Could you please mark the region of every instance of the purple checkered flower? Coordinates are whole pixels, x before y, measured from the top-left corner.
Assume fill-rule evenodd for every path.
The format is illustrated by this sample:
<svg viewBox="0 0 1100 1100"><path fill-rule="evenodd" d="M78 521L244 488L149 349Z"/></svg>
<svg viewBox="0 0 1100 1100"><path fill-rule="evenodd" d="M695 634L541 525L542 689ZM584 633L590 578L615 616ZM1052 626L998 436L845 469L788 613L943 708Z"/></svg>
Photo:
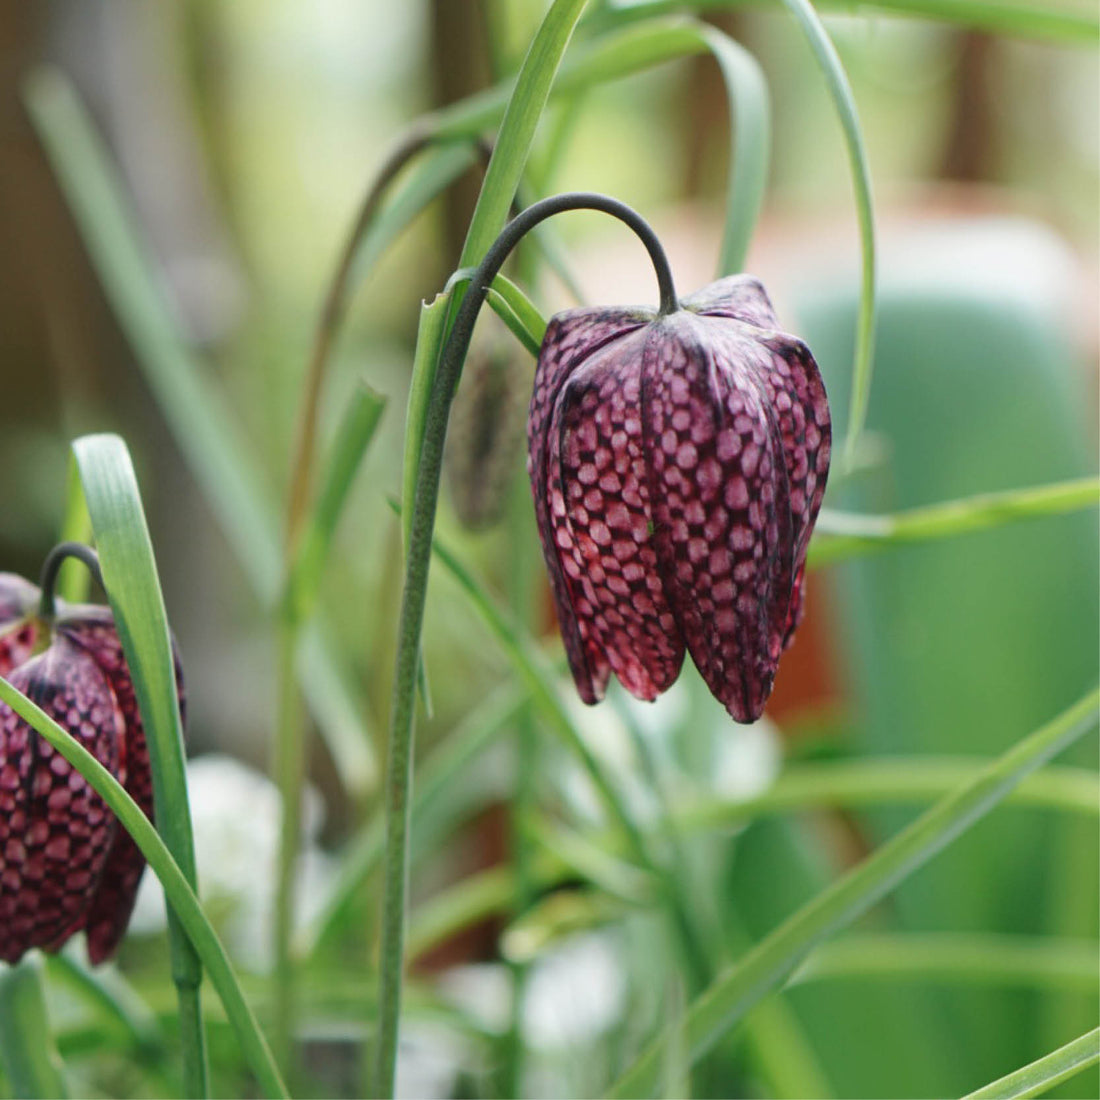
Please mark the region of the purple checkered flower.
<svg viewBox="0 0 1100 1100"><path fill-rule="evenodd" d="M86 931L89 956L95 964L113 955L125 931L145 865L143 856L110 810L82 776L8 707L0 702L0 959L13 964L31 947L56 951L77 931ZM48 621L38 617L39 589L18 576L0 573L0 673L64 727L117 778L149 817L153 811L152 784L146 739L112 613L106 607L57 605L56 617ZM182 699L182 682L177 660L177 685Z"/></svg>
<svg viewBox="0 0 1100 1100"><path fill-rule="evenodd" d="M801 619L803 574L809 540L825 489L831 444L830 410L818 368L805 343L781 331L761 283L747 276L732 276L702 289L666 316L644 309L601 308L568 310L551 319L540 351L528 423L529 464L538 525L570 668L583 701L593 704L603 697L611 671L635 697L651 701L675 681L687 649L713 693L739 723L757 719L770 695L779 659Z"/></svg>

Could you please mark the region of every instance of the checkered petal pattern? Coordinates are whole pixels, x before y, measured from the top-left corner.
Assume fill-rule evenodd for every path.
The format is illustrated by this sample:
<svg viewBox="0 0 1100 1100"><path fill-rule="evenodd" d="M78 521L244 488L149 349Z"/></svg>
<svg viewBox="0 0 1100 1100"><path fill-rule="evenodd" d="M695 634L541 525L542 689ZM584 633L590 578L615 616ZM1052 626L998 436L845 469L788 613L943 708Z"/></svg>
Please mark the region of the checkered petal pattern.
<svg viewBox="0 0 1100 1100"><path fill-rule="evenodd" d="M127 927L144 867L143 855L96 793L31 727L0 703L0 959L15 963L32 946L55 951L77 931L86 931L89 959L98 964L113 955ZM58 601L57 617L49 627L29 613L35 631L51 630L48 649L13 666L0 651L0 672L74 735L123 785L147 815L153 814L152 780L146 741L133 687L110 610L104 607L68 606ZM21 610L37 607L38 590L24 581L4 585L7 575L0 577L0 639L16 612L2 600L8 590L22 593ZM176 653L176 679L183 713L183 683Z"/></svg>
<svg viewBox="0 0 1100 1100"><path fill-rule="evenodd" d="M552 318L539 356L528 426L529 462L538 525L570 666L581 697L590 704L601 699L612 671L633 695L650 701L674 682L687 649L715 696L738 722L758 719L771 691L779 659L799 623L806 552L825 488L831 440L828 402L817 366L804 343L780 331L770 302L758 281L739 275L713 284L682 302L682 309L663 318L645 310L573 310Z"/></svg>

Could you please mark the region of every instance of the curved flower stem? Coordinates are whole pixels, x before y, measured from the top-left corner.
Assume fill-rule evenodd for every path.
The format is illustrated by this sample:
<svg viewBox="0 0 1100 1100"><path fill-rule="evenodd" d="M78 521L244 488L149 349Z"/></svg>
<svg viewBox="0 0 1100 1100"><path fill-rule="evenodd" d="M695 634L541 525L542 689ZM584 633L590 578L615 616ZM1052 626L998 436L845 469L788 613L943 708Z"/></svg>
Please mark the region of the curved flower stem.
<svg viewBox="0 0 1100 1100"><path fill-rule="evenodd" d="M80 542L65 541L59 544L52 549L44 560L40 576L41 598L39 608L39 616L49 621L55 614L55 588L61 566L67 558L75 558L85 564L100 587L104 587L102 574L98 556L94 550Z"/></svg>
<svg viewBox="0 0 1100 1100"><path fill-rule="evenodd" d="M345 311L355 258L363 239L376 217L390 185L405 166L430 144L455 139L442 136L426 121L409 129L396 143L383 163L363 200L351 231L348 235L326 294L311 350L292 466L288 513L287 539L292 546L306 518L316 449L317 417L329 355ZM478 146L488 158L489 149L479 142Z"/></svg>
<svg viewBox="0 0 1100 1100"><path fill-rule="evenodd" d="M612 214L634 230L648 250L658 278L661 314L668 314L679 308L670 269L662 247L648 224L630 208L606 196L589 193L566 193L537 202L507 224L479 265L458 310L455 323L443 349L428 406L410 527L391 710L390 737L385 788L387 822L380 966L379 1029L370 1080L373 1096L392 1096L402 984L414 708L421 635L444 444L450 410L477 316L493 279L521 237L546 218L570 210L587 209Z"/></svg>

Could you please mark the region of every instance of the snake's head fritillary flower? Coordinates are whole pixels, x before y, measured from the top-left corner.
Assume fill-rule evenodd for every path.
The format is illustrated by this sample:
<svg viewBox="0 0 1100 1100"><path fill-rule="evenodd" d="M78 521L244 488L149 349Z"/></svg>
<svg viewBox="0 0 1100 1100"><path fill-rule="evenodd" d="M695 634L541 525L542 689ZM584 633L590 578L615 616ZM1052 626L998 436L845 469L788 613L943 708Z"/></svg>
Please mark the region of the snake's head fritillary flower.
<svg viewBox="0 0 1100 1100"><path fill-rule="evenodd" d="M0 959L13 964L31 947L57 951L76 931L86 931L89 958L96 964L113 955L126 929L144 868L144 857L107 806L80 774L8 707L0 703ZM0 673L65 728L117 778L149 817L153 812L152 783L147 746L132 683L111 611L104 607L58 605L51 620L37 617L39 589L10 574L0 574ZM177 658L176 673L182 708L182 681Z"/></svg>
<svg viewBox="0 0 1100 1100"><path fill-rule="evenodd" d="M529 463L538 525L569 663L580 695L588 704L602 699L611 671L634 696L650 701L673 684L687 649L712 692L739 723L758 719L770 694L780 656L800 623L806 551L825 489L831 445L830 413L820 373L806 344L780 330L770 302L759 281L735 275L708 286L664 316L645 309L600 308L567 310L551 319L540 351L528 423Z"/></svg>

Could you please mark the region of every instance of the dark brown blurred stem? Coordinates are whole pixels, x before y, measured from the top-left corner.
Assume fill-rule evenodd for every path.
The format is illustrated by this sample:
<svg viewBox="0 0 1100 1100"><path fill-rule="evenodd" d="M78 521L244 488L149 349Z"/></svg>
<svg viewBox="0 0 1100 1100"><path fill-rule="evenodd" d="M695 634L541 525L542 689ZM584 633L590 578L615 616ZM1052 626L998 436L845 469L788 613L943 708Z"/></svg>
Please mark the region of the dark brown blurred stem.
<svg viewBox="0 0 1100 1100"><path fill-rule="evenodd" d="M995 168L995 152L997 98L993 78L997 60L996 43L991 35L969 30L958 36L960 51L951 114L940 173L942 178L962 182L979 182L989 180Z"/></svg>

